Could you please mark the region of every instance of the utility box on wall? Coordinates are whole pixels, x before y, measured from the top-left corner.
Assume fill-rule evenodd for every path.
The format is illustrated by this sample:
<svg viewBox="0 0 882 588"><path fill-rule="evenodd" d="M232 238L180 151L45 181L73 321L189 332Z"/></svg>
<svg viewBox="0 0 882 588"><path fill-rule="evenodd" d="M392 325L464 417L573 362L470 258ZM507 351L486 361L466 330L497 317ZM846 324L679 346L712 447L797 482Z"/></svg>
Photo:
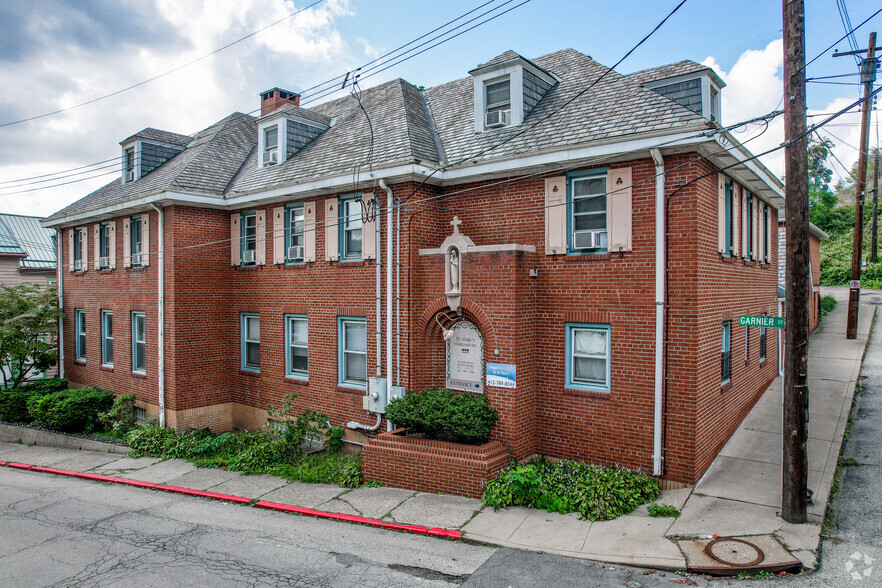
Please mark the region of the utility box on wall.
<svg viewBox="0 0 882 588"><path fill-rule="evenodd" d="M363 400L363 408L371 412L378 413L385 413L387 401L387 380L384 378L369 378L367 394Z"/></svg>

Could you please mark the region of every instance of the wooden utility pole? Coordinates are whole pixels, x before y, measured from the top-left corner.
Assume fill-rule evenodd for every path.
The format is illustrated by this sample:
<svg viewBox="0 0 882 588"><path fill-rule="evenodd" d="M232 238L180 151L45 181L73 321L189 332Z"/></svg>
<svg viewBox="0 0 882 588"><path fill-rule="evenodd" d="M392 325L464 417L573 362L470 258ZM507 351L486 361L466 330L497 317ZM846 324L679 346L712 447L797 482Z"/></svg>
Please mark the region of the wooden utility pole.
<svg viewBox="0 0 882 588"><path fill-rule="evenodd" d="M864 100L862 106L862 114L861 137L858 164L858 174L855 197L855 219L853 241L852 262L846 333L846 339L856 339L857 333L860 296L860 284L862 249L863 217L863 208L866 186L867 156L869 141L869 129L871 102L876 66L875 51L876 32L871 32L869 39L869 46L866 58L861 61L861 81L864 86ZM845 55L845 52L833 55Z"/></svg>
<svg viewBox="0 0 882 588"><path fill-rule="evenodd" d="M810 291L809 265L810 259L808 221L808 177L805 82L804 0L783 0L784 79L785 113L786 299L785 303L787 320L785 349L782 496L782 518L789 523L804 523L807 519L807 445L808 393L807 381L808 345L808 314Z"/></svg>

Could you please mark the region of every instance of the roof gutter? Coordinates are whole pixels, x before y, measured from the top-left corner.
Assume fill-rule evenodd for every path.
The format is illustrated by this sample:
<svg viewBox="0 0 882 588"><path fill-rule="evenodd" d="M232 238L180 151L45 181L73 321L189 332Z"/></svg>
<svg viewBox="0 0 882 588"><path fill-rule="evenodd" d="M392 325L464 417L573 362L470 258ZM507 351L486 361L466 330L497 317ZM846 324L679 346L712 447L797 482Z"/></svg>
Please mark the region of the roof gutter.
<svg viewBox="0 0 882 588"><path fill-rule="evenodd" d="M159 413L159 425L162 427L166 426L165 401L165 370L164 353L165 349L164 342L164 210L155 204L150 205L158 214L158 262L157 266L158 276L158 315L157 319L158 325L158 391Z"/></svg>

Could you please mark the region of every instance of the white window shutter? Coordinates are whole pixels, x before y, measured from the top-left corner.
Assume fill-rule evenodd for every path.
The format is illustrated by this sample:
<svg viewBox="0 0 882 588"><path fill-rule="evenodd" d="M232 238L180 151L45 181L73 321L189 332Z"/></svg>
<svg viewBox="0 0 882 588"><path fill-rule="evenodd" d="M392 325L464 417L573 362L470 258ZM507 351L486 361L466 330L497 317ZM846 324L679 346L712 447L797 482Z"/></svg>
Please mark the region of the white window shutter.
<svg viewBox="0 0 882 588"><path fill-rule="evenodd" d="M69 271L74 271L74 250L73 252L74 244L74 232L79 229L73 228L68 230L68 253Z"/></svg>
<svg viewBox="0 0 882 588"><path fill-rule="evenodd" d="M725 222L726 218L725 209L725 176L722 174L718 174L718 251L722 254L725 250L725 241L726 231Z"/></svg>
<svg viewBox="0 0 882 588"><path fill-rule="evenodd" d="M741 187L733 182L732 185L732 213L733 217L732 222L732 249L731 256L735 257L741 245L741 240L739 231L741 215L740 214L740 205L742 192Z"/></svg>
<svg viewBox="0 0 882 588"><path fill-rule="evenodd" d="M748 230L750 219L747 213L747 201L748 195L746 191L742 191L741 208L741 216L742 220L741 227L742 242L741 251L741 255L743 258L747 258L749 249L748 234Z"/></svg>
<svg viewBox="0 0 882 588"><path fill-rule="evenodd" d="M338 208L338 200L334 198L325 199L325 214L324 218L325 226L325 239L326 261L335 261L339 259L339 251L338 228L339 220L337 206Z"/></svg>
<svg viewBox="0 0 882 588"><path fill-rule="evenodd" d="M285 206L273 208L273 256L275 264L284 264L286 261L285 238L286 233L285 226Z"/></svg>
<svg viewBox="0 0 882 588"><path fill-rule="evenodd" d="M142 228L141 231L142 248L141 263L142 266L148 266L150 258L150 233L149 214L144 213L141 217Z"/></svg>
<svg viewBox="0 0 882 588"><path fill-rule="evenodd" d="M93 225L94 247L93 245L94 253L94 266L96 270L100 268L100 262L99 264L100 254L100 224Z"/></svg>
<svg viewBox="0 0 882 588"><path fill-rule="evenodd" d="M379 219L375 218L369 222L364 222L362 229L362 259L375 259L377 255L376 238L376 223ZM370 211L370 201L375 197L373 193L367 193L362 195L363 211Z"/></svg>
<svg viewBox="0 0 882 588"><path fill-rule="evenodd" d="M607 214L608 252L632 251L632 168L623 168L607 171Z"/></svg>
<svg viewBox="0 0 882 588"><path fill-rule="evenodd" d="M315 202L304 202L304 262L314 262L316 258L316 217Z"/></svg>
<svg viewBox="0 0 882 588"><path fill-rule="evenodd" d="M111 221L109 224L109 266L112 270L116 268L116 221Z"/></svg>
<svg viewBox="0 0 882 588"><path fill-rule="evenodd" d="M774 208L767 206L767 241L766 258L770 264L772 259L771 253L773 250L773 233L774 227L773 218L777 218L776 210Z"/></svg>
<svg viewBox="0 0 882 588"><path fill-rule="evenodd" d="M754 245L753 249L754 255L754 259L756 260L760 259L759 255L760 241L759 228L760 230L759 217L759 200L755 198L754 201L753 213L754 217L754 228L753 235Z"/></svg>
<svg viewBox="0 0 882 588"><path fill-rule="evenodd" d="M236 266L240 265L241 259L241 242L240 223L241 217L240 213L233 213L231 216L230 243L231 247L230 251L231 255L231 265Z"/></svg>
<svg viewBox="0 0 882 588"><path fill-rule="evenodd" d="M258 210L256 214L256 251L255 255L256 261L256 265L265 265L266 261L266 210Z"/></svg>
<svg viewBox="0 0 882 588"><path fill-rule="evenodd" d="M567 250L567 236L566 232L567 218L566 193L566 176L545 178L545 255L566 254Z"/></svg>
<svg viewBox="0 0 882 588"><path fill-rule="evenodd" d="M130 218L125 218L123 221L123 247L124 267L127 268L131 267L131 237Z"/></svg>

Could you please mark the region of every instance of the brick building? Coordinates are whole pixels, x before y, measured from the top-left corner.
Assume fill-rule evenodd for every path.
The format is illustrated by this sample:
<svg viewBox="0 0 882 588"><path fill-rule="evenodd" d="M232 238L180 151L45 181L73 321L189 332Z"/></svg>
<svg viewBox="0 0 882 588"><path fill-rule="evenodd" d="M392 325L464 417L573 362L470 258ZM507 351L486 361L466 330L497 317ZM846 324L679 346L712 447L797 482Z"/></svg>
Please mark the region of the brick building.
<svg viewBox="0 0 882 588"><path fill-rule="evenodd" d="M59 229L59 272L64 308L64 371L70 382L138 395L138 406L173 427L256 428L266 424L266 405L279 405L286 392L298 393L298 407L322 410L354 440L367 441L364 466L391 484L432 486L414 474L395 477L394 450L376 450L387 425L382 413L387 398L408 391L445 386L484 394L501 415L492 435L494 457L543 455L640 468L681 483L695 483L777 372L777 338L737 326L737 315L776 314L777 233L772 223L783 202L781 183L720 125L719 94L725 84L709 69L688 61L622 76L571 49L528 60L509 50L461 78L426 90L400 79L305 109L298 94L275 88L262 94L260 117L235 113L191 137L148 128L122 142L122 177L51 216L46 225Z"/></svg>

